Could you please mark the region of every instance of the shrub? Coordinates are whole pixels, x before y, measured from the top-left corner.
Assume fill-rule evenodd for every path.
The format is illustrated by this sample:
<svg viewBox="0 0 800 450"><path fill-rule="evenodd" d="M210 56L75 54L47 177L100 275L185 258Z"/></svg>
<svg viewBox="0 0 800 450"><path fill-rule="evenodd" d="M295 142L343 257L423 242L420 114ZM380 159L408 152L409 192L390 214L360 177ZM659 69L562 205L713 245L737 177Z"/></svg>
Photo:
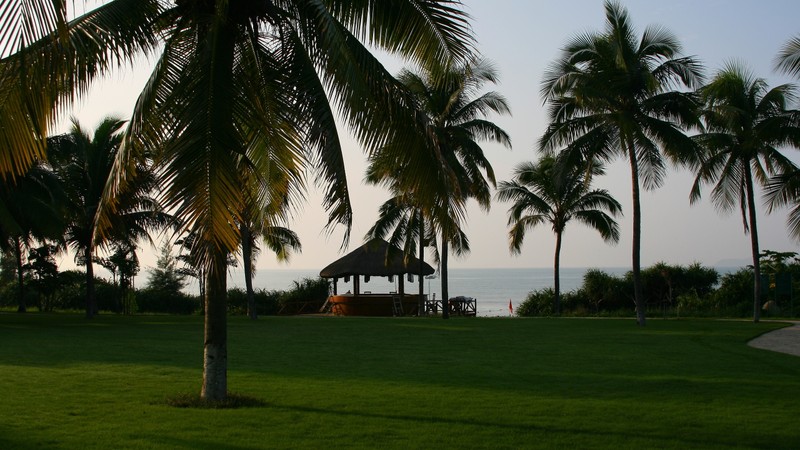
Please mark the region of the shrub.
<svg viewBox="0 0 800 450"><path fill-rule="evenodd" d="M74 270L70 270L58 273L59 288L51 299L49 304L43 305L44 310L73 310L78 311L85 310L86 306L86 276L85 272ZM99 311L117 311L116 299L118 298L117 289L114 285L104 279L95 277L94 281L95 289L96 304Z"/></svg>
<svg viewBox="0 0 800 450"><path fill-rule="evenodd" d="M254 297L257 315L276 315L279 309L279 298L284 293L280 291L260 289L254 291ZM247 295L245 290L237 287L228 290L227 297L229 314L234 314L243 315L247 314Z"/></svg>
<svg viewBox="0 0 800 450"><path fill-rule="evenodd" d="M530 292L526 298L516 309L516 315L524 317L547 317L555 315L553 310L555 293L553 288L546 288ZM561 316L569 316L582 317L590 314L586 297L580 290L574 291L562 292L560 296L561 310Z"/></svg>
<svg viewBox="0 0 800 450"><path fill-rule="evenodd" d="M526 298L516 309L516 315L523 317L548 317L553 315L553 308L555 291L551 288L545 288L530 292ZM564 306L562 302L562 308Z"/></svg>
<svg viewBox="0 0 800 450"><path fill-rule="evenodd" d="M171 292L148 288L136 291L135 304L138 312L149 313L184 314L192 314L200 309L200 301L198 297L188 295L180 291L176 292Z"/></svg>
<svg viewBox="0 0 800 450"><path fill-rule="evenodd" d="M629 277L622 278L610 275L600 270L594 269L586 272L581 289L582 293L591 309L595 314L599 314L603 311L617 311L631 308L633 304L632 293L633 292L632 281Z"/></svg>
<svg viewBox="0 0 800 450"><path fill-rule="evenodd" d="M316 312L323 306L329 295L330 291L330 282L322 278L305 278L300 281L294 281L291 289L282 293L279 298L280 310L281 314L296 314L306 312Z"/></svg>
<svg viewBox="0 0 800 450"><path fill-rule="evenodd" d="M753 297L754 287L753 270L749 268L742 268L736 272L724 275L722 278L719 288L711 295L712 307L718 315L733 317L747 317L753 315Z"/></svg>

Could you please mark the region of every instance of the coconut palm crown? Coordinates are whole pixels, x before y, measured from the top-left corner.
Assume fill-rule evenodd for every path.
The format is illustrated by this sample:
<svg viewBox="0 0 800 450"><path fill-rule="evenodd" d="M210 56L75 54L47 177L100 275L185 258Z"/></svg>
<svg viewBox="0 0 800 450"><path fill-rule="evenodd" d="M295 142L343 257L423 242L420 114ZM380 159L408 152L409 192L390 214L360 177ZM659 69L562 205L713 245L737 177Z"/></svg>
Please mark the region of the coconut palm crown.
<svg viewBox="0 0 800 450"><path fill-rule="evenodd" d="M496 185L495 173L480 144L484 141L495 142L510 148L510 138L504 130L486 118L491 113L510 114L508 103L502 95L494 91L482 92L486 83L497 83L498 72L488 60L475 59L463 64L454 66L445 71L403 71L398 78L414 102L416 110L408 121L411 133L391 139L371 157L367 177L368 182L384 185L392 191L395 197L382 207L381 214L397 214L405 210L405 219L396 216L389 221L379 220L378 227L372 230L387 232L386 226L395 223L403 226L395 229L393 242L399 241L398 234L406 232L405 247L409 254L415 238L421 242L426 236L426 223L441 237L441 248L437 253L442 281L442 294L444 301L448 299L447 278L447 259L451 248L457 255L469 252L469 241L460 226L466 218L466 202L474 198L483 209L488 210L491 202L491 187ZM444 317L449 316L445 307Z"/></svg>
<svg viewBox="0 0 800 450"><path fill-rule="evenodd" d="M764 79L756 77L738 63L728 63L700 90L705 107L702 112L702 118L705 124L705 131L694 138L705 150L703 161L699 166L691 194L691 202L700 199L702 185L714 183L710 199L720 211L730 211L738 207L741 211L744 231L750 234L752 258L754 270L754 321L759 321L761 288L758 233L756 213L756 184L766 185L771 175L788 174L797 170L793 163L780 151L782 146L800 144L800 129L796 120L796 112L789 111L788 106L796 100L796 87L791 84L784 84L770 89Z"/></svg>
<svg viewBox="0 0 800 450"><path fill-rule="evenodd" d="M590 177L604 174L601 167L593 164L588 174L583 167L560 164L553 157L545 156L536 163L530 162L522 163L515 168L513 180L500 182L496 196L501 201L513 203L508 212L509 238L509 250L517 255L521 250L526 231L542 224L550 224L556 239L554 262L554 314L560 314L560 281L559 274L562 239L566 226L573 219L598 231L604 240L615 244L619 239L619 226L613 217L621 214L622 206L604 189L590 189Z"/></svg>

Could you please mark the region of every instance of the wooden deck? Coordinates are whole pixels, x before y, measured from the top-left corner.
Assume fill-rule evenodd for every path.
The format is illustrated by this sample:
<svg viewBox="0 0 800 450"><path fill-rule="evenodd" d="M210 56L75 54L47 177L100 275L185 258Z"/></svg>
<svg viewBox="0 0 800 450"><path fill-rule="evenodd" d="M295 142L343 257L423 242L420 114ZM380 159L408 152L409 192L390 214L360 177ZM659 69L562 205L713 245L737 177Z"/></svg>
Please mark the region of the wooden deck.
<svg viewBox="0 0 800 450"><path fill-rule="evenodd" d="M399 294L389 293L366 293L357 295L349 294L345 294L333 295L328 298L329 311L335 315L352 316L388 316L417 315L419 307L418 295L410 294L405 294L401 302Z"/></svg>
<svg viewBox="0 0 800 450"><path fill-rule="evenodd" d="M449 300L449 315L456 316L464 316L475 317L477 314L477 299L470 297L454 297ZM440 314L443 304L442 300L430 300L426 302L426 307L425 311L426 315L433 315Z"/></svg>

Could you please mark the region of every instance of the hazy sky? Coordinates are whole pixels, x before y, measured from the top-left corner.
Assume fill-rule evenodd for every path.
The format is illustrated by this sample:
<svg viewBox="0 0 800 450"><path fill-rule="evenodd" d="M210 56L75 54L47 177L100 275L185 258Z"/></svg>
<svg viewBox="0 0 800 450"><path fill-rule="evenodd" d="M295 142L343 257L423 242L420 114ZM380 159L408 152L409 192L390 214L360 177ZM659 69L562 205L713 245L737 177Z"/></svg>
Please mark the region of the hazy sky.
<svg viewBox="0 0 800 450"><path fill-rule="evenodd" d="M484 149L500 181L509 179L515 164L539 158L534 145L548 123L539 93L543 72L570 37L585 30L598 31L605 25L602 0L551 2L523 0L466 0L465 8L473 18L472 23L481 53L496 64L501 76L500 84L492 88L508 98L514 116L491 118L511 135L513 150L486 143ZM683 54L699 57L710 76L727 61L739 60L758 76L767 79L770 87L793 80L772 71L774 57L787 40L800 33L800 3L794 0L738 1L707 0L656 2L650 0L624 1L639 34L649 25L662 25L677 35L683 46ZM694 177L686 171L671 170L664 185L654 192L643 192L642 264L646 266L660 261L676 264L701 263L711 265L731 262L745 265L749 257L749 238L744 234L739 211L720 215L706 199L690 207L687 197ZM473 251L464 258L451 258L450 267L551 267L555 238L547 225L528 232L521 256L510 256L507 241L507 204L494 202L488 215L472 204L465 228ZM595 181L595 187L608 189L622 204L625 217L620 220L622 238L616 246L607 245L597 233L571 222L565 231L561 262L563 267L624 267L631 264L631 227L630 174L627 162L619 160L608 168L607 175ZM260 268L320 269L340 256L341 229L328 236L322 231L327 219L320 205L319 193L312 188L306 204L290 225L300 236L304 252L294 255L289 264L277 264L271 254L263 253L256 265ZM94 126L104 115L115 114L126 119L149 71L149 64L145 61L136 69L98 84L72 112L85 126ZM348 178L354 207L354 223L349 249L355 248L376 218L378 206L388 197L383 190L363 185L364 151L349 137L345 143ZM784 210L765 216L763 206L758 214L761 249L798 251L798 244L787 237ZM153 250L145 244L141 254L143 268L154 265ZM800 162L800 150L788 149L787 154Z"/></svg>

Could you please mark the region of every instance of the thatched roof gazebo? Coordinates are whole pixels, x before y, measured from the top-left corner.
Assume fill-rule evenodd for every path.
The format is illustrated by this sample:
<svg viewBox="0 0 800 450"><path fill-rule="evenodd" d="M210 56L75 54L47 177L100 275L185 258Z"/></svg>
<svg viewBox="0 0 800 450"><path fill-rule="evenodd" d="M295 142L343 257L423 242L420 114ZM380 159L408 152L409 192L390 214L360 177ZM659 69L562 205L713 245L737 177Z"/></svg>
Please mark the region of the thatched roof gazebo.
<svg viewBox="0 0 800 450"><path fill-rule="evenodd" d="M435 270L428 264L412 256L405 256L402 250L379 238L375 238L366 243L332 263L320 271L321 278L334 278L334 296L343 297L337 295L337 282L340 277L346 280L353 276L353 297L366 297L360 293L360 277L364 276L366 280L373 276L392 277L399 276L399 294L401 301L404 294L404 283L403 276L407 274L422 276L433 274Z"/></svg>

